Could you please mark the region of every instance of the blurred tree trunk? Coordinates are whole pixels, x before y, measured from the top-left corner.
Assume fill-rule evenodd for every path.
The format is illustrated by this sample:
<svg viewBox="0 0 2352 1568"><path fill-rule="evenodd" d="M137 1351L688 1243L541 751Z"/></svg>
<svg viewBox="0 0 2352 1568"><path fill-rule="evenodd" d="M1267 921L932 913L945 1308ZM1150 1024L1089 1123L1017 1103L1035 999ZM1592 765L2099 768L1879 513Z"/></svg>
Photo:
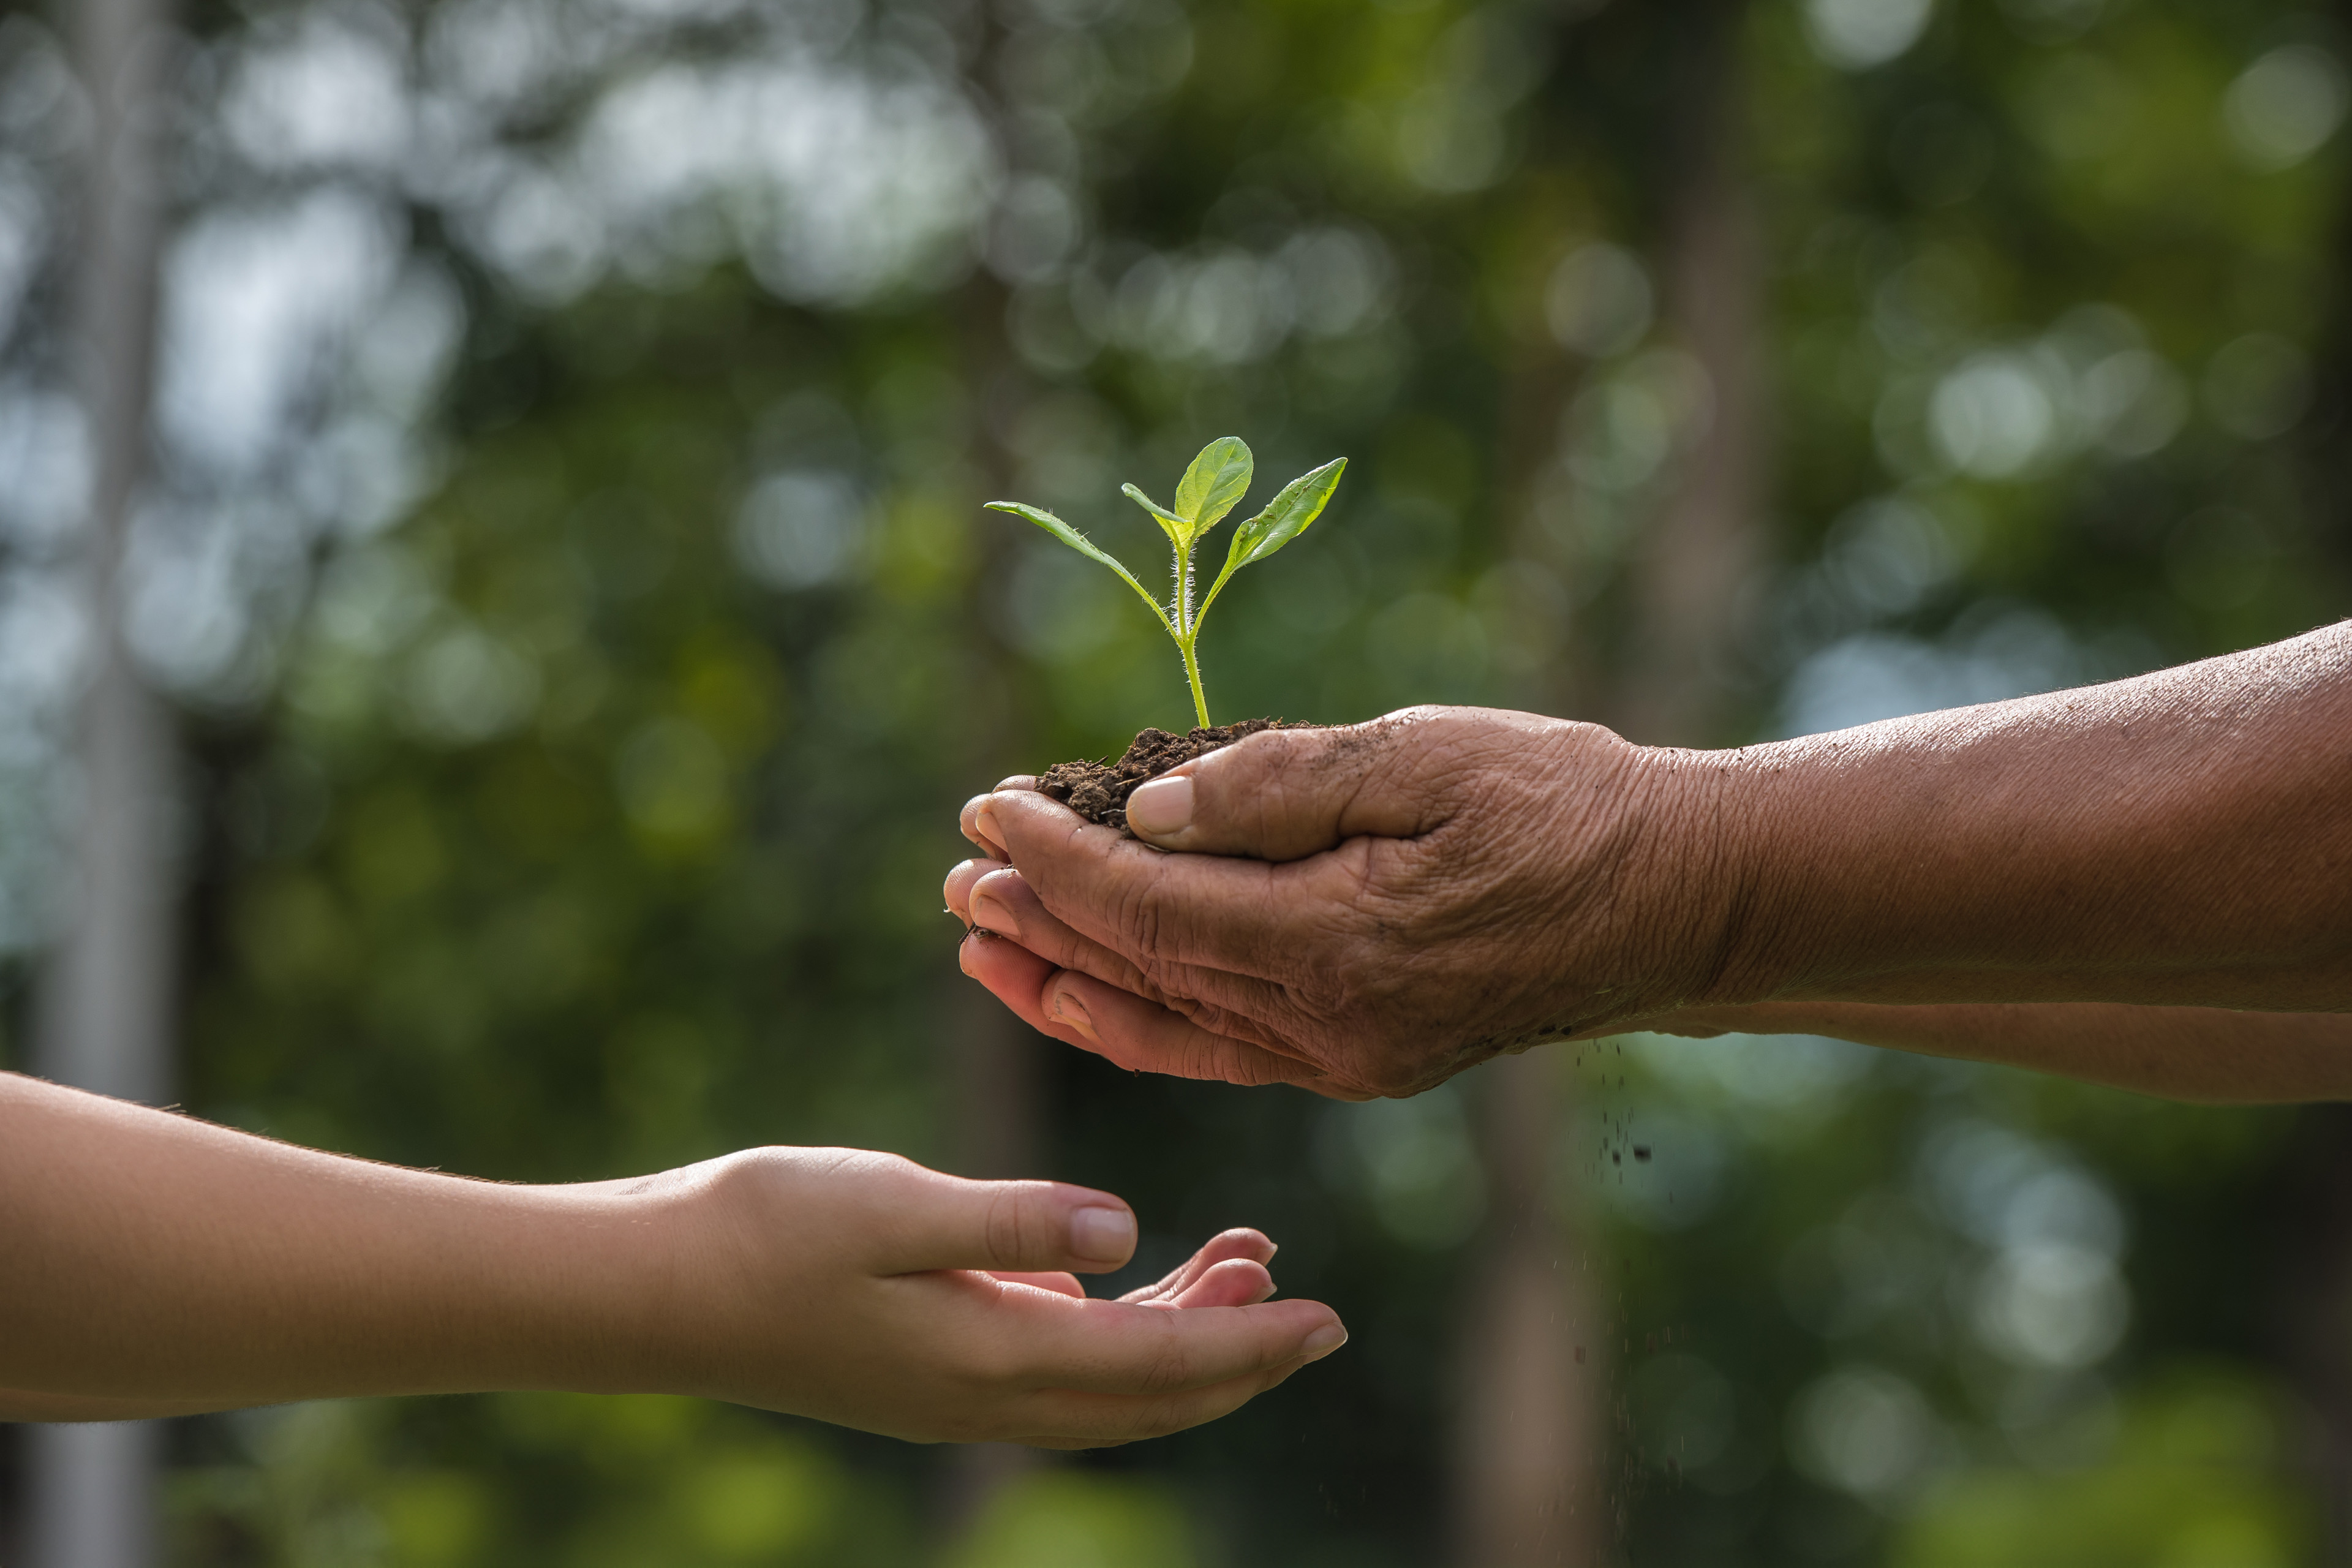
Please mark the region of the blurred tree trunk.
<svg viewBox="0 0 2352 1568"><path fill-rule="evenodd" d="M1694 744L1713 739L1722 721L1725 668L1738 637L1741 592L1757 564L1762 467L1754 353L1762 305L1755 216L1740 166L1745 101L1738 76L1742 0L1692 0L1670 17L1675 45L1668 121L1677 138L1664 268L1667 313L1675 336L1706 374L1710 397L1688 438L1677 482L1631 561L1626 586L1633 610L1624 675L1605 704L1621 731L1641 742ZM1491 1208L1486 1253L1474 1275L1459 1360L1464 1397L1456 1449L1456 1561L1465 1568L1549 1568L1604 1563L1615 1554L1617 1533L1606 1485L1608 1371L1590 1239L1553 1198L1552 1141L1574 1113L1569 1064L1557 1048L1490 1063L1475 1078ZM1559 668L1538 683L1537 698L1565 705L1587 686L1566 651ZM1540 379L1550 417L1574 391L1555 376ZM1530 531L1519 552L1538 561L1549 553ZM1571 628L1552 627L1551 647L1574 649ZM1532 482L1524 475L1506 491L1531 500Z"/></svg>
<svg viewBox="0 0 2352 1568"><path fill-rule="evenodd" d="M1045 1147L1044 1050L1062 1048L1030 1029L973 980L954 972L948 1010L949 1081L954 1097L950 1136L959 1174L983 1179L1023 1179L1043 1175ZM967 628L963 643L976 654L963 670L970 689L957 759L975 794L1009 773L1025 748L1011 692L1015 680L1010 655L986 609L1005 590L1002 565L1012 554L998 547L976 549L961 607ZM966 285L959 313L963 384L977 391L971 458L991 495L1011 492L1010 464L994 416L1001 399L1014 399L1017 371L1004 331L1007 291L984 272ZM995 1494L1035 1466L1039 1451L1010 1444L959 1446L948 1463L940 1510L950 1536L970 1528ZM999 516L981 510L978 495L971 498L975 526L993 545Z"/></svg>
<svg viewBox="0 0 2352 1568"><path fill-rule="evenodd" d="M2304 1108L2298 1118L2298 1155L2284 1165L2276 1301L2289 1384L2311 1415L2300 1459L2323 1511L2321 1549L2313 1561L2331 1564L2352 1563L2352 1106L2325 1105Z"/></svg>
<svg viewBox="0 0 2352 1568"><path fill-rule="evenodd" d="M1451 1453L1452 1559L1460 1568L1578 1568L1606 1561L1609 1539L1601 1479L1606 1466L1601 1421L1607 1389L1588 1237L1557 1201L1551 1155L1559 1131L1574 1121L1574 1079L1558 1047L1492 1061L1460 1081L1470 1098L1489 1211L1454 1316L1454 1383L1458 1394ZM1560 582L1578 568L1538 519L1538 493L1579 377L1564 353L1546 342L1514 366L1495 459L1498 495L1520 520L1506 546L1528 591L1516 597L1510 634L1534 655L1506 692L1504 700L1539 712L1576 716L1591 685L1590 661Z"/></svg>
<svg viewBox="0 0 2352 1568"><path fill-rule="evenodd" d="M1603 1493L1605 1380L1587 1238L1565 1216L1554 1194L1551 1152L1567 1107L1566 1064L1556 1047L1491 1061L1473 1077L1489 1202L1487 1241L1471 1275L1457 1365L1462 1398L1455 1451L1456 1561L1464 1568L1580 1568L1606 1561L1612 1536Z"/></svg>
<svg viewBox="0 0 2352 1568"><path fill-rule="evenodd" d="M2333 247L2337 261L2326 287L2333 291L2322 300L2328 315L2316 344L2314 405L2299 430L2305 521L2318 533L2322 552L2335 566L2339 592L2352 577L2352 182L2338 189ZM2332 8L2340 26L2352 26L2352 0L2341 0Z"/></svg>
<svg viewBox="0 0 2352 1568"><path fill-rule="evenodd" d="M2318 1563L2352 1565L2352 1106L2306 1106L2298 1114L2299 1157L2288 1163L2279 1204L2277 1319L2288 1382L2311 1414L2301 1458L2325 1512ZM2339 260L2329 321L2318 345L2315 405L2301 434L2305 514L2339 576L2352 573L2352 186L2340 193L2335 248ZM2338 17L2352 23L2352 2L2336 6Z"/></svg>
<svg viewBox="0 0 2352 1568"><path fill-rule="evenodd" d="M975 983L958 973L960 990L950 1010L950 1084L955 1098L953 1136L957 1174L983 1179L1021 1179L1042 1174L1042 1075L1039 1052L1051 1047ZM999 1490L1034 1467L1039 1452L1012 1443L960 1445L950 1450L938 1510L944 1531L951 1538L969 1529Z"/></svg>
<svg viewBox="0 0 2352 1568"><path fill-rule="evenodd" d="M68 891L70 918L44 973L33 1061L44 1076L105 1094L157 1103L170 1094L175 979L170 833L174 742L170 716L142 683L125 643L119 571L130 512L145 471L164 178L161 136L170 23L162 0L79 0L72 21L75 47L91 112L73 346L93 458L91 500L81 563L91 652L77 739L78 785ZM143 1423L37 1429L29 1451L29 1560L38 1568L137 1568L154 1560L153 1490L162 1426Z"/></svg>
<svg viewBox="0 0 2352 1568"><path fill-rule="evenodd" d="M1675 10L1677 45L1668 131L1677 144L1664 278L1667 317L1675 337L1705 373L1709 396L1686 440L1676 486L1636 548L1628 585L1634 615L1622 687L1614 708L1617 727L1632 740L1649 744L1698 745L1716 740L1724 719L1728 669L1741 629L1743 591L1759 562L1764 446L1757 384L1757 346L1764 303L1757 217L1741 162L1748 139L1739 48L1747 13L1743 0L1692 0Z"/></svg>

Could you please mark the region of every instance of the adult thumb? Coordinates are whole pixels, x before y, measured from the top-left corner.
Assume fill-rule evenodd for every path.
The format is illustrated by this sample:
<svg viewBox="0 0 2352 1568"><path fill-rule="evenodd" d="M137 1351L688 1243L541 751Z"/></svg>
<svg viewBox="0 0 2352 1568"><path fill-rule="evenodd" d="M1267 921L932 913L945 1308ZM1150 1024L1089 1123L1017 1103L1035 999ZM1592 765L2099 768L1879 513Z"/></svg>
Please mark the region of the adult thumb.
<svg viewBox="0 0 2352 1568"><path fill-rule="evenodd" d="M1160 848L1286 861L1318 854L1354 836L1409 837L1429 831L1443 820L1443 782L1452 773L1465 710L1408 709L1360 725L1261 731L1137 786L1126 801L1127 825L1138 837Z"/></svg>

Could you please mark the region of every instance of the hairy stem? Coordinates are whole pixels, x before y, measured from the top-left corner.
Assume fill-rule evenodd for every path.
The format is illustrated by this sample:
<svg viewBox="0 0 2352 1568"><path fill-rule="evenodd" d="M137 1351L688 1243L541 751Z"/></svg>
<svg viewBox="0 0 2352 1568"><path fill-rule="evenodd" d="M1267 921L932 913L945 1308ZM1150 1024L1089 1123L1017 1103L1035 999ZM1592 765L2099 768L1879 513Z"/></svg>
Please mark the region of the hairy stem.
<svg viewBox="0 0 2352 1568"><path fill-rule="evenodd" d="M1190 569L1190 544L1179 544L1175 546L1173 605L1174 626L1172 633L1181 653L1200 726L1206 729L1210 724L1195 655L1199 617L1192 604L1193 584Z"/></svg>
<svg viewBox="0 0 2352 1568"><path fill-rule="evenodd" d="M1192 583L1190 569L1190 547L1180 544L1175 550L1174 576L1175 619L1178 631L1182 638L1189 639L1195 635L1194 618L1192 605Z"/></svg>
<svg viewBox="0 0 2352 1568"><path fill-rule="evenodd" d="M1199 725L1205 729L1211 726L1195 656L1194 638L1186 637L1180 642Z"/></svg>

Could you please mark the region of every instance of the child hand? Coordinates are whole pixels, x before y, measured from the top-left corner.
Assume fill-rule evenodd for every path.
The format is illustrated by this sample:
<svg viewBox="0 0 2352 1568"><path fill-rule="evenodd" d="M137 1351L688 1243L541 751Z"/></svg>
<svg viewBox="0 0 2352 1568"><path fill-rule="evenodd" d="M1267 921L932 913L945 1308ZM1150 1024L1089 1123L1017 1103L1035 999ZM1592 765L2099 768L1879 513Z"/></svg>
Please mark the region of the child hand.
<svg viewBox="0 0 2352 1568"><path fill-rule="evenodd" d="M1169 1433L1225 1414L1346 1339L1334 1313L1313 1301L1270 1301L1272 1244L1254 1230L1226 1231L1160 1283L1115 1301L1086 1300L1076 1276L1121 1267L1136 1244L1134 1216L1116 1196L1047 1182L963 1182L889 1155L848 1150L766 1148L639 1180L543 1187L486 1183L348 1160L0 1072L0 1420L121 1420L310 1398L527 1389L672 1393L723 1398L919 1440L1013 1440L1079 1447Z"/></svg>
<svg viewBox="0 0 2352 1568"><path fill-rule="evenodd" d="M677 1235L694 1325L683 1392L699 1393L919 1441L1017 1441L1055 1447L1105 1447L1176 1431L1224 1415L1344 1342L1345 1331L1329 1308L1309 1301L1270 1301L1272 1243L1255 1230L1225 1231L1160 1282L1112 1300L1086 1299L1076 1275L1117 1269L1133 1252L1133 1215L1114 1195L1055 1183L961 1181L892 1156L854 1150L758 1149L656 1179L646 1196L680 1205L688 1222Z"/></svg>
<svg viewBox="0 0 2352 1568"><path fill-rule="evenodd" d="M1276 1289L1267 1265L1276 1249L1275 1243L1253 1228L1234 1228L1219 1234L1197 1250L1193 1257L1155 1284L1132 1289L1117 1299L1122 1302L1167 1307L1247 1306L1267 1300ZM1035 1286L1075 1298L1084 1298L1087 1293L1073 1273L1064 1272L1028 1272L988 1270L993 1279Z"/></svg>

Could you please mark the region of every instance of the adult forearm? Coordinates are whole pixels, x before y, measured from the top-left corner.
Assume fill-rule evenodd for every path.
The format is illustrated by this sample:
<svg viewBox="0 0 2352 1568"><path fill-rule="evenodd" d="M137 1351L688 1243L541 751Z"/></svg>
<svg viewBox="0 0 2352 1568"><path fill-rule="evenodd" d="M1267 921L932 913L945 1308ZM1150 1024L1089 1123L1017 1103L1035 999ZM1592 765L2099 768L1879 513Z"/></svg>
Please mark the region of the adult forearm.
<svg viewBox="0 0 2352 1568"><path fill-rule="evenodd" d="M508 1388L647 1386L664 1276L658 1202L611 1186L570 1189L501 1186L333 1157L10 1075L0 1075L0 1402L58 1399L136 1415L320 1396Z"/></svg>
<svg viewBox="0 0 2352 1568"><path fill-rule="evenodd" d="M1910 1005L1796 1002L1694 1010L1672 1016L1652 1026L1676 1034L1820 1035L1919 1054L2009 1065L2170 1099L2217 1104L2285 1103L2352 1098L2352 1015L2276 1013L2095 1003Z"/></svg>
<svg viewBox="0 0 2352 1568"><path fill-rule="evenodd" d="M1715 1001L2114 1001L2292 1010L2352 1010L2352 626L2336 626L2283 644L2124 682L1898 721L1730 753L1679 753L1675 765L1693 772L1708 824L1735 842Z"/></svg>

